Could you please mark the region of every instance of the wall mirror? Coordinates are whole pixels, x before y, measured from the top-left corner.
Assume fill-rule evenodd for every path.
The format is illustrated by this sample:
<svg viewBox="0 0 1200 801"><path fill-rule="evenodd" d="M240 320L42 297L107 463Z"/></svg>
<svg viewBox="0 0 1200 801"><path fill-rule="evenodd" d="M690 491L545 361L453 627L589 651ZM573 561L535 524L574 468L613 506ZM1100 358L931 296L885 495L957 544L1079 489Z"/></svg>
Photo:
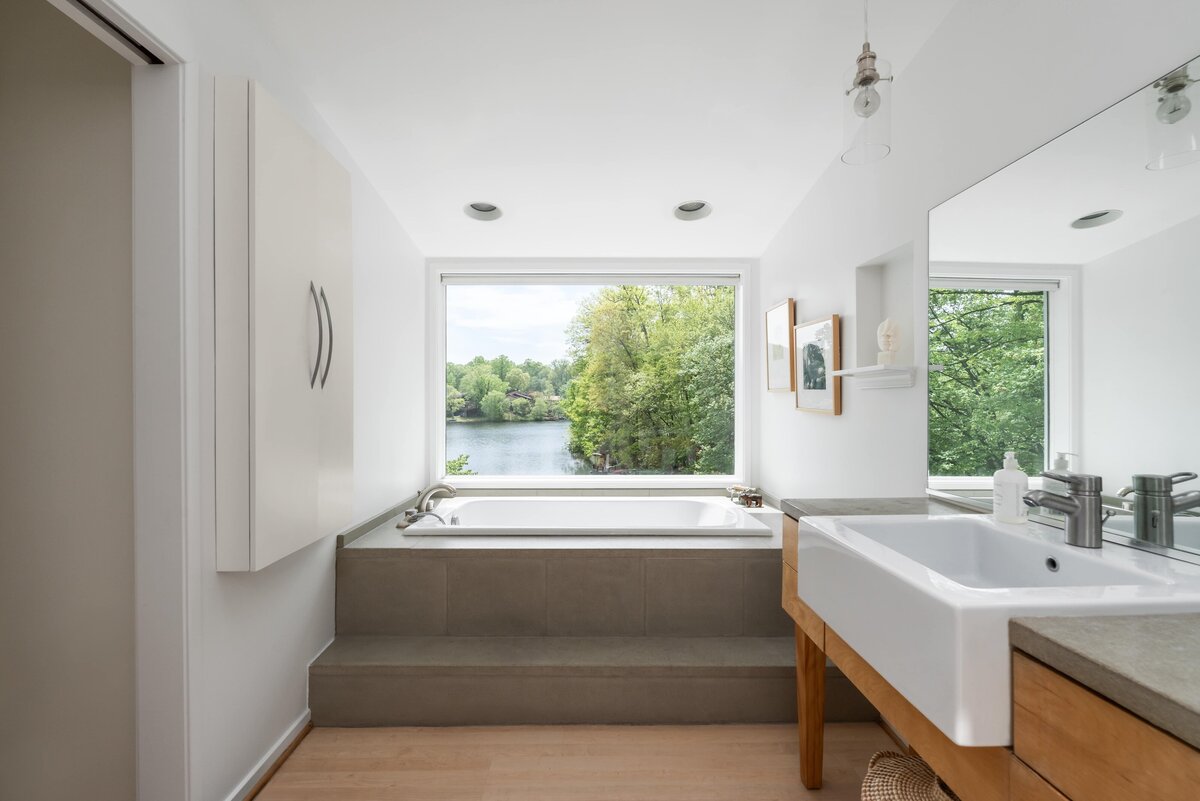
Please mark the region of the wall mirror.
<svg viewBox="0 0 1200 801"><path fill-rule="evenodd" d="M1106 506L1114 513L1105 526L1117 539L1133 533L1133 495L1117 495L1137 474L1200 473L1200 133L1200 58L1184 65L930 211L929 221L930 291L929 487L990 502L990 479L1008 449L1016 451L1022 467L1030 476L1055 468L1102 475ZM1200 555L1200 507L1175 513L1173 547ZM1173 492L1200 490L1200 481L1181 476Z"/></svg>

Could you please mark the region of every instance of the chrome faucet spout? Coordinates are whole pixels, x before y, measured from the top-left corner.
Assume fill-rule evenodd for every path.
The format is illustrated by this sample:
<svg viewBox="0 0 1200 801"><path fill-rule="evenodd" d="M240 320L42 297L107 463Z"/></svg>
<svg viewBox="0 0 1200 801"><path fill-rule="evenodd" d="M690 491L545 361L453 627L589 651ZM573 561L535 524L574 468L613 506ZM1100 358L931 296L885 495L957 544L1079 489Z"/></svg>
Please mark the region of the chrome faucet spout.
<svg viewBox="0 0 1200 801"><path fill-rule="evenodd" d="M448 483L440 482L432 485L423 490L418 496L415 507L418 512L429 512L434 506L434 501L439 497L445 497L452 498L457 496L457 489Z"/></svg>
<svg viewBox="0 0 1200 801"><path fill-rule="evenodd" d="M1073 498L1042 490L1027 492L1023 497L1024 503L1030 507L1043 507L1052 509L1068 515L1079 513L1079 502Z"/></svg>
<svg viewBox="0 0 1200 801"><path fill-rule="evenodd" d="M1193 508L1200 507L1200 491L1191 491L1186 493L1182 493L1174 496L1172 501L1173 511L1177 513L1188 510Z"/></svg>

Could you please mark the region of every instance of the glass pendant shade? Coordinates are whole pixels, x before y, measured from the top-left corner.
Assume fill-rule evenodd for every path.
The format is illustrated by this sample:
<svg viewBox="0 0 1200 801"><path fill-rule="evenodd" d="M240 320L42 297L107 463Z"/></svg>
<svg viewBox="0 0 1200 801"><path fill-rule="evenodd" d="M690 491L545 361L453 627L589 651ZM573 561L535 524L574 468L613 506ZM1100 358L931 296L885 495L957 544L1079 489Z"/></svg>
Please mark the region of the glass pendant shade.
<svg viewBox="0 0 1200 801"><path fill-rule="evenodd" d="M1200 75L1200 58L1175 71L1143 91L1147 100L1146 120L1149 150L1146 168L1152 170L1170 169L1200 162L1200 86L1195 82Z"/></svg>
<svg viewBox="0 0 1200 801"><path fill-rule="evenodd" d="M850 165L863 165L881 160L890 153L891 115L891 64L884 59L875 58L875 67L880 79L869 85L856 87L857 67L850 69L846 74L843 85L849 89L843 100L843 121L844 137L841 161Z"/></svg>

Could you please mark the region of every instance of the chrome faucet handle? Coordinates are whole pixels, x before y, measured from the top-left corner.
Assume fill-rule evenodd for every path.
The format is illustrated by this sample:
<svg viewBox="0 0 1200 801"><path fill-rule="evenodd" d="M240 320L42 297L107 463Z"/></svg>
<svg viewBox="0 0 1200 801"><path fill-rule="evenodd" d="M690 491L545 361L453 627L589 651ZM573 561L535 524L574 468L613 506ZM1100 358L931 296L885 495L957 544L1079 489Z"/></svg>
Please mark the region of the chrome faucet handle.
<svg viewBox="0 0 1200 801"><path fill-rule="evenodd" d="M1078 473L1047 471L1043 471L1040 476L1063 482L1069 486L1068 492L1072 494L1099 494L1102 489L1102 476Z"/></svg>
<svg viewBox="0 0 1200 801"><path fill-rule="evenodd" d="M1198 478L1197 474L1193 472L1182 472L1169 475L1149 474L1137 474L1133 476L1133 487L1123 487L1119 495L1127 494L1126 490L1142 494L1169 495L1174 485Z"/></svg>

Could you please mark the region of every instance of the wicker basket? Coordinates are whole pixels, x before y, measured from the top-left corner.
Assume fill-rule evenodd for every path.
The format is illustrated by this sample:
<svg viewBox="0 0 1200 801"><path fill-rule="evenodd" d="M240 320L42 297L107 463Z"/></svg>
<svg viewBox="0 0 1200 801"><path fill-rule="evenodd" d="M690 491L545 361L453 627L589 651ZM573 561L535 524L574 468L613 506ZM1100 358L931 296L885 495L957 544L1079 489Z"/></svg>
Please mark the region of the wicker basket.
<svg viewBox="0 0 1200 801"><path fill-rule="evenodd" d="M958 801L957 797L943 785L926 762L917 756L909 756L889 751L880 751L871 758L862 788L862 801Z"/></svg>

